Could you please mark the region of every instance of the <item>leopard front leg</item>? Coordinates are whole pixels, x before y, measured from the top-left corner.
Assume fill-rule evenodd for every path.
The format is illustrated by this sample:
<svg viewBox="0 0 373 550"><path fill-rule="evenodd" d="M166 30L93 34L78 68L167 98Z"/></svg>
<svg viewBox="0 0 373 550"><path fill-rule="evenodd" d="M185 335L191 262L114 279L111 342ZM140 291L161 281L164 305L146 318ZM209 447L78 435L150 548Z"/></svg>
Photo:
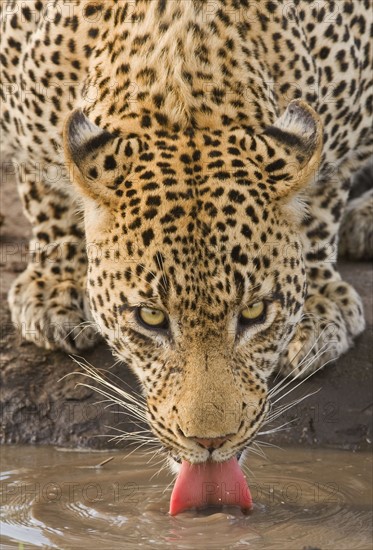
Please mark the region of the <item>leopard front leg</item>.
<svg viewBox="0 0 373 550"><path fill-rule="evenodd" d="M38 172L35 167L28 163L27 167L20 165L17 173L20 193L26 215L32 224L33 237L30 243L30 260L26 269L14 282L10 290L8 299L11 311L12 321L25 339L47 349L61 349L73 353L92 346L97 340L97 332L91 319L85 288L87 262L83 229L74 205L70 197L62 191L52 188L41 178L36 176Z"/></svg>
<svg viewBox="0 0 373 550"><path fill-rule="evenodd" d="M348 196L349 180L341 183L338 179L331 181L322 180L309 189L309 213L303 223L302 240L306 266L308 289L302 317L286 350L281 359L279 369L282 374L303 378L313 373L327 363L336 359L350 348L354 338L364 330L365 324L362 301L355 289L348 283L342 280L336 268L339 227Z"/></svg>

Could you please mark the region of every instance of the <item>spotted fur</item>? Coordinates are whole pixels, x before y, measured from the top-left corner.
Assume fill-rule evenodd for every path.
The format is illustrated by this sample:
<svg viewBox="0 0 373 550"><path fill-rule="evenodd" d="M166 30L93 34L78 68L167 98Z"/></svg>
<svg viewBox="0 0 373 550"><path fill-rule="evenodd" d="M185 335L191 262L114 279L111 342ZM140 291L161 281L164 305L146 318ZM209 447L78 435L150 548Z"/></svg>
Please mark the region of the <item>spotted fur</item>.
<svg viewBox="0 0 373 550"><path fill-rule="evenodd" d="M335 266L339 227L348 197L351 175L365 162L371 149L372 88L371 83L371 6L368 0L318 2L242 1L157 0L132 2L121 0L62 2L2 2L2 93L4 105L1 124L6 140L1 150L14 159L24 211L33 225L32 260L14 284L9 297L13 321L24 327L27 338L47 347L75 351L94 343L94 330L72 330L86 320L93 320L116 354L135 370L144 387L152 429L174 456L194 462L228 459L248 444L260 426L268 409L267 380L275 368L301 377L346 351L364 327L362 304L357 292L341 278ZM149 329L138 323L139 305L163 309L169 320L167 328ZM249 327L240 324L240 311L259 299L265 301L265 314ZM209 450L194 438L220 441Z"/></svg>

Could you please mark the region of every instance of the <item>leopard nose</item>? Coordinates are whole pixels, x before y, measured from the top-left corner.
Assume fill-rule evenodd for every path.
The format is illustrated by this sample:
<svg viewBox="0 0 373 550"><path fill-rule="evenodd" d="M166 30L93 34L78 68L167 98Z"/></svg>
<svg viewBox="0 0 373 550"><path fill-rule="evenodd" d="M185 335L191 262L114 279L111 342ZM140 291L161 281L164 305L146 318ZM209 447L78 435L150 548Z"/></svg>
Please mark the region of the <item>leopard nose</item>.
<svg viewBox="0 0 373 550"><path fill-rule="evenodd" d="M199 438L197 437L191 438L200 445L211 451L220 447L224 442L228 440L230 436L229 435L221 437L213 438L207 439L209 438Z"/></svg>

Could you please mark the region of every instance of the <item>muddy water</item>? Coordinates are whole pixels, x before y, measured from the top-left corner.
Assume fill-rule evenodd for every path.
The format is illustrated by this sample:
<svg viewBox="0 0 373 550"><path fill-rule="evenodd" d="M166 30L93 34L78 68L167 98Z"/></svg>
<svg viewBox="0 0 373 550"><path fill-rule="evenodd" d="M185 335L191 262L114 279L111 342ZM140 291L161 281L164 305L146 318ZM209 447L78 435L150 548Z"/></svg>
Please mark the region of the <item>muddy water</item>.
<svg viewBox="0 0 373 550"><path fill-rule="evenodd" d="M46 548L103 550L140 548L209 549L301 550L305 548L328 550L371 549L372 460L370 455L347 452L303 449L266 449L267 460L254 455L248 458L246 473L255 503L254 511L247 517L235 508L184 513L176 517L167 515L173 477L165 470L160 471L160 458L139 451L131 455L121 452L65 452L51 448L3 447L1 451L2 485L2 502L1 549L15 548L19 549ZM115 458L103 464L110 456Z"/></svg>

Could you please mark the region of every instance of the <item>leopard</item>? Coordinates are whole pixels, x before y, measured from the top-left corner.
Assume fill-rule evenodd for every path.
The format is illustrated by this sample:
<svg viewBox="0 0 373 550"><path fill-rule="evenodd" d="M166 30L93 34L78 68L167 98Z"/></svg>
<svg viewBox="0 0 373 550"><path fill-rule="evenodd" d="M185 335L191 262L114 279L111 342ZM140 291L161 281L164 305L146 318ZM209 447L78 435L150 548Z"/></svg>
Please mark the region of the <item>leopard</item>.
<svg viewBox="0 0 373 550"><path fill-rule="evenodd" d="M16 177L25 214L32 225L29 265L15 281L8 295L12 319L28 340L46 348L76 354L104 339L117 357L136 374L144 394L150 428L173 461L192 464L226 463L249 447L269 411L269 381L274 371L289 379L304 379L348 350L365 326L362 300L352 285L342 279L337 267L338 247L364 260L371 254L372 191L361 200L348 202L354 175L368 163L372 149L372 13L370 0L315 2L311 0L199 0L126 0L27 1L10 0L1 3L2 155L7 158L7 174ZM343 219L343 244L338 236Z"/></svg>

